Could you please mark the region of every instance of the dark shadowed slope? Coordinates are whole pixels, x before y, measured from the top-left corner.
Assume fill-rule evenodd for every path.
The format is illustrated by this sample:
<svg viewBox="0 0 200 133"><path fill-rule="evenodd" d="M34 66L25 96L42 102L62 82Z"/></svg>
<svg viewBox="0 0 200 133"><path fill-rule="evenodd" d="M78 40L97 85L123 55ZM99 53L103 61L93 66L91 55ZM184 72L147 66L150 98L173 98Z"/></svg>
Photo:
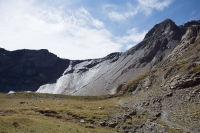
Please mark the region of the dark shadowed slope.
<svg viewBox="0 0 200 133"><path fill-rule="evenodd" d="M51 53L50 53L46 50L24 50L8 51L4 49L0 48L0 91L2 92L17 91L35 91L43 84L56 82L56 81L67 67L69 66L69 60L60 59L55 55Z"/></svg>

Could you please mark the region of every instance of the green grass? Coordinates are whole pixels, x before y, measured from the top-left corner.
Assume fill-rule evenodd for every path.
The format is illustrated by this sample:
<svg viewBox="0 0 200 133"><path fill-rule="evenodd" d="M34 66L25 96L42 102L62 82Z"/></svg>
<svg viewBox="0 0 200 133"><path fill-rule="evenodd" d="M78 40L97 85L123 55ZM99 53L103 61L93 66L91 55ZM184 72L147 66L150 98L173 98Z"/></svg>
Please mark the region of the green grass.
<svg viewBox="0 0 200 133"><path fill-rule="evenodd" d="M124 108L119 106L116 103L120 96L118 95L110 95L95 97L78 97L62 95L43 94L31 93L16 93L7 95L3 94L0 94L0 103L1 101L0 108L0 133L17 133L15 132L24 133L30 133L34 132L39 133L92 133L112 133L116 132L116 129L107 127L103 127L99 126L99 122L109 118L110 115ZM85 122L81 122L82 119ZM47 113L40 113L45 112Z"/></svg>
<svg viewBox="0 0 200 133"><path fill-rule="evenodd" d="M150 71L147 72L137 77L130 82L128 83L124 86L123 86L121 91L123 92L121 93L126 93L127 91L131 91L133 87L134 89L135 85L136 87L138 82L139 81L148 76L149 74L150 76Z"/></svg>
<svg viewBox="0 0 200 133"><path fill-rule="evenodd" d="M200 65L198 66L197 66L193 68L190 70L189 69L189 73L199 73L200 71Z"/></svg>

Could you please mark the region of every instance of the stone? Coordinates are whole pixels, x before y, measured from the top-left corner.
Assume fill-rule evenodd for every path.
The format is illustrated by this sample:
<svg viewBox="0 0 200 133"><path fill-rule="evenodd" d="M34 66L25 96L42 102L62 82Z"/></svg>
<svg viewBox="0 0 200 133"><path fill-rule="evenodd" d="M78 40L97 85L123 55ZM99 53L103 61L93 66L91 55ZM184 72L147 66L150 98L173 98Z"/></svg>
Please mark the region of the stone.
<svg viewBox="0 0 200 133"><path fill-rule="evenodd" d="M92 128L93 130L94 126L90 125L86 125L85 128Z"/></svg>
<svg viewBox="0 0 200 133"><path fill-rule="evenodd" d="M128 127L127 126L125 123L123 126L122 124L119 128L119 130L124 130Z"/></svg>
<svg viewBox="0 0 200 133"><path fill-rule="evenodd" d="M148 106L149 104L149 102L143 102L143 104L141 105Z"/></svg>
<svg viewBox="0 0 200 133"><path fill-rule="evenodd" d="M171 92L168 93L164 96L168 97L172 97L173 95L173 93Z"/></svg>
<svg viewBox="0 0 200 133"><path fill-rule="evenodd" d="M27 102L20 102L20 104L25 104Z"/></svg>
<svg viewBox="0 0 200 133"><path fill-rule="evenodd" d="M81 123L85 123L85 120L81 119L80 122Z"/></svg>
<svg viewBox="0 0 200 133"><path fill-rule="evenodd" d="M5 115L3 111L1 111L0 114L0 116L4 116Z"/></svg>
<svg viewBox="0 0 200 133"><path fill-rule="evenodd" d="M137 114L137 111L136 110L132 110L129 114L131 116L133 116Z"/></svg>
<svg viewBox="0 0 200 133"><path fill-rule="evenodd" d="M155 116L156 117L160 117L161 116L161 112L153 112L152 114L153 118Z"/></svg>
<svg viewBox="0 0 200 133"><path fill-rule="evenodd" d="M116 122L108 122L108 127L115 128L116 127L118 123Z"/></svg>
<svg viewBox="0 0 200 133"><path fill-rule="evenodd" d="M98 124L101 126L107 126L107 123L104 121L103 121Z"/></svg>
<svg viewBox="0 0 200 133"><path fill-rule="evenodd" d="M198 94L196 93L200 92L200 89L197 89L193 91L192 94Z"/></svg>

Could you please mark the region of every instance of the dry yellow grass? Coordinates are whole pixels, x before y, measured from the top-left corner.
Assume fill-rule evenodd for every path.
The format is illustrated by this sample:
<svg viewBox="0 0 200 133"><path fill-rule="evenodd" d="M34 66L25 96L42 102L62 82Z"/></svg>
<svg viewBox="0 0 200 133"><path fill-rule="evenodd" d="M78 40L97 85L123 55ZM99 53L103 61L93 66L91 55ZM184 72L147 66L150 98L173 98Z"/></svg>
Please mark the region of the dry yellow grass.
<svg viewBox="0 0 200 133"><path fill-rule="evenodd" d="M107 127L102 127L98 125L100 121L108 118L110 114L114 113L120 110L122 107L116 105L116 101L119 99L114 96L87 97L76 97L60 95L41 94L31 93L18 93L12 94L7 95L3 94L0 94L0 133L17 133L15 132L24 133L34 132L39 133L95 133L110 133L115 132L116 129L111 128Z"/></svg>

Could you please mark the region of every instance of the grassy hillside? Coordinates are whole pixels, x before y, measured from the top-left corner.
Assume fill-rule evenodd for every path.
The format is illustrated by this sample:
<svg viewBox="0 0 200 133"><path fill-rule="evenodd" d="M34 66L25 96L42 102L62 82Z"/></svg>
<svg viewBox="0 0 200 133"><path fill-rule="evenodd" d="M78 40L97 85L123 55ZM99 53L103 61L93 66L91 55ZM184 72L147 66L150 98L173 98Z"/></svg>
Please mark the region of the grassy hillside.
<svg viewBox="0 0 200 133"><path fill-rule="evenodd" d="M144 110L136 110L131 107L131 105L134 105L138 100L142 100L138 97L146 97L146 93L140 93L136 96L125 94L127 95L110 95L102 96L82 97L62 95L45 94L29 93L16 93L12 94L0 94L0 133L66 133L114 133L138 130L142 129L145 124L151 127L150 123L146 123L150 119L154 121L157 119L157 123L155 129L160 130L160 125L166 132L173 132L177 133L181 131L180 129L175 129L169 126L160 119L161 118L154 117L148 112Z"/></svg>

